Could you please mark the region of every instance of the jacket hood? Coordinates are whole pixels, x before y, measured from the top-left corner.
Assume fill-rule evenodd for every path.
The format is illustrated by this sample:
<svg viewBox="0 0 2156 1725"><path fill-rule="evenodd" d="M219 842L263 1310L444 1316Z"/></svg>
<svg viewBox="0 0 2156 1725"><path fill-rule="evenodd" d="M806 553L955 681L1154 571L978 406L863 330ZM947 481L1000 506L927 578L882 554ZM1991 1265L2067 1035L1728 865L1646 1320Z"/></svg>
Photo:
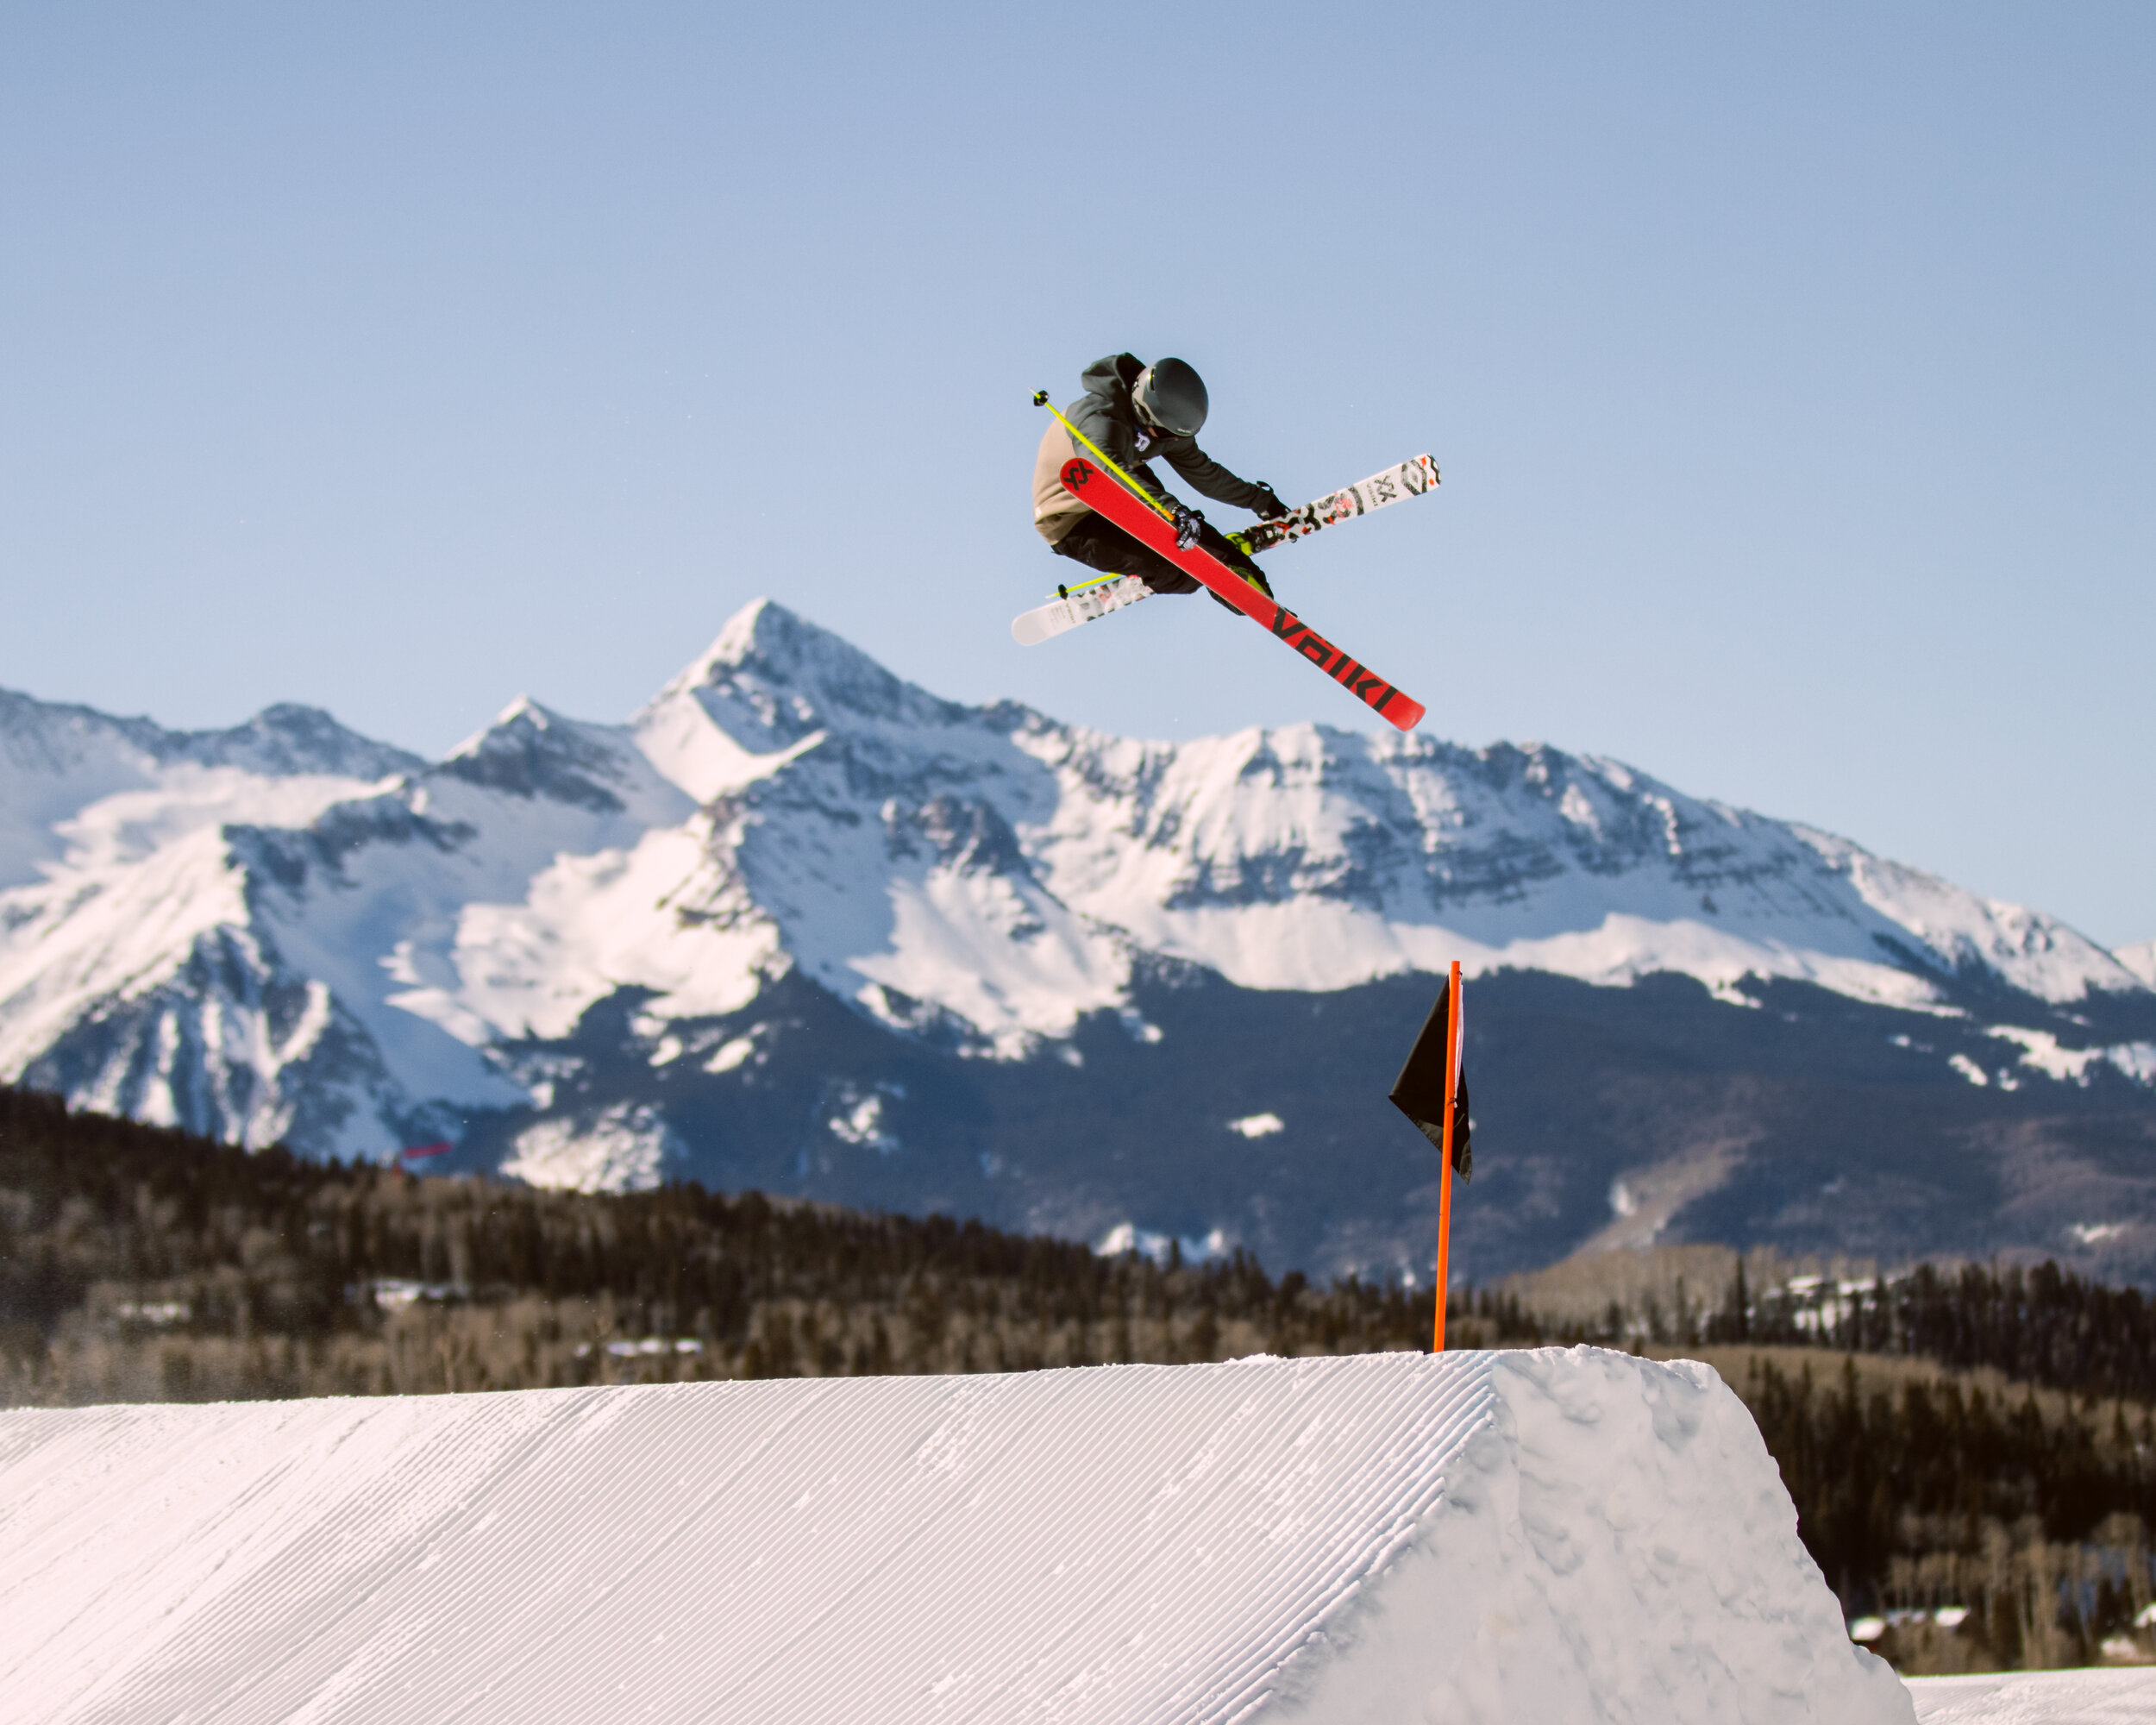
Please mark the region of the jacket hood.
<svg viewBox="0 0 2156 1725"><path fill-rule="evenodd" d="M1094 362L1081 373L1081 382L1087 392L1114 403L1127 402L1131 386L1144 368L1144 362L1127 352L1106 356Z"/></svg>

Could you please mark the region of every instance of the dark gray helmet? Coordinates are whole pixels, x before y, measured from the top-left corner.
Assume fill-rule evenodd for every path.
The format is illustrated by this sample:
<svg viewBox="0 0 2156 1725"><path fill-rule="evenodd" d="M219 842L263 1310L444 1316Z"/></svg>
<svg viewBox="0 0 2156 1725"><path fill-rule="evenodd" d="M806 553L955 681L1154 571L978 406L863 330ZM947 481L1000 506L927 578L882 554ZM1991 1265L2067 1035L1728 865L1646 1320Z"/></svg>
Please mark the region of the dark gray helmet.
<svg viewBox="0 0 2156 1725"><path fill-rule="evenodd" d="M1168 358L1144 369L1131 387L1132 403L1142 420L1174 436L1192 436L1202 427L1209 411L1206 386L1195 369L1180 359Z"/></svg>

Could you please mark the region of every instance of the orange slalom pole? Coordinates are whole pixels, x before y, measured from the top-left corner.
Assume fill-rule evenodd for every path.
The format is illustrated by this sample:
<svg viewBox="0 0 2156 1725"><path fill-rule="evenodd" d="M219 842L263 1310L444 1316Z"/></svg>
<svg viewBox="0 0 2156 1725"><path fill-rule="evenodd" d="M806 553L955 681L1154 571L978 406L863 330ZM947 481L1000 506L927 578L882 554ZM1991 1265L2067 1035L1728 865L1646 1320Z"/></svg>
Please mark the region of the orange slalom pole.
<svg viewBox="0 0 2156 1725"><path fill-rule="evenodd" d="M1441 1156L1439 1238L1437 1258L1432 1352L1445 1352L1448 1276L1450 1213L1454 1117L1458 1087L1461 971L1457 959L1451 965L1447 1016L1446 1086Z"/></svg>

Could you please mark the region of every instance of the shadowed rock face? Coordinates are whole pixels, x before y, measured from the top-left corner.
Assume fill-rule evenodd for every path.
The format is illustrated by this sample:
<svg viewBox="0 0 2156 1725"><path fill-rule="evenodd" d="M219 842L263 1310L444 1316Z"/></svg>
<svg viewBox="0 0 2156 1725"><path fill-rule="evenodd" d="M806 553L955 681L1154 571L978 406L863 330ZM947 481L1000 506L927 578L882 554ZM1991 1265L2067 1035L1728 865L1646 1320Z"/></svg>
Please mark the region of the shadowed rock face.
<svg viewBox="0 0 2156 1725"><path fill-rule="evenodd" d="M674 1132L667 1171L724 1189L754 1187L849 1205L948 1213L1100 1241L1125 1224L1199 1251L1215 1231L1275 1266L1427 1277L1438 1200L1438 1157L1384 1099L1437 983L1407 976L1324 994L1242 990L1195 968L1140 963L1130 1015L1103 1010L1024 1062L999 1062L875 1024L797 972L735 1015L667 1027L682 1051L657 1067L630 999L595 1008L573 1036L521 1055L555 1074L548 1113L599 1122L622 1106L654 1098ZM1529 973L1503 973L1470 986L1466 1056L1476 1100L1476 1176L1456 1197L1455 1273L1476 1282L1549 1262L1585 1245L1708 1240L1872 1256L1890 1263L1934 1252L2056 1258L2110 1280L2156 1281L2156 1116L2145 1091L2114 1072L2078 1085L1971 1086L1929 1052L1892 1043L1912 1017L1795 982L1764 985L1752 1010L1727 1006L1689 978L1658 977L1622 990ZM524 1114L489 1120L461 1152L468 1166L509 1153ZM1998 1063L2001 1044L1949 1020L1940 1044ZM849 1108L878 1096L874 1145L847 1128ZM1281 1129L1248 1138L1231 1122L1273 1113Z"/></svg>
<svg viewBox="0 0 2156 1725"><path fill-rule="evenodd" d="M607 782L624 770L620 754L573 724L566 725L536 703L522 700L486 731L433 770L441 776L528 800L542 798L605 813L621 812L626 805Z"/></svg>
<svg viewBox="0 0 2156 1725"><path fill-rule="evenodd" d="M225 731L183 734L166 745L167 758L180 756L210 765L231 766L268 775L323 774L370 780L419 771L425 764L419 757L352 732L322 709L289 703L272 705L248 723Z"/></svg>
<svg viewBox="0 0 2156 1725"><path fill-rule="evenodd" d="M1828 835L1689 797L1616 762L1533 745L1480 749L1300 725L1169 745L1100 736L1010 704L965 708L903 683L840 639L768 603L752 605L626 726L586 724L523 699L445 761L428 767L298 706L193 737L9 695L0 706L0 1075L242 1141L373 1157L444 1136L461 1145L450 1165L614 1182L680 1177L1073 1233L1249 1245L1280 1270L1418 1271L1429 1253L1436 1157L1382 1100L1446 963L1466 965L1478 1157L1456 1254L1472 1276L1545 1262L1582 1244L1714 1239L1810 1250L2054 1253L2107 1276L2156 1276L2156 1219L2144 1186L2156 1072L2156 996L2131 968L2041 913L1984 900ZM1265 1113L1282 1125L1257 1138L1226 1126Z"/></svg>

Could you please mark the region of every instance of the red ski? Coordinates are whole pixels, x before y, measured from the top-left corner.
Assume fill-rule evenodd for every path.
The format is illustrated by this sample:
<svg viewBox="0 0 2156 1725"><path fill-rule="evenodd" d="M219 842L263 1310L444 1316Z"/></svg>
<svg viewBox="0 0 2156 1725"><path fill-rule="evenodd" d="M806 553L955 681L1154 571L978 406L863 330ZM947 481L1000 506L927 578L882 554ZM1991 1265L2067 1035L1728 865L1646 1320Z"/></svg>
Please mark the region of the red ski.
<svg viewBox="0 0 2156 1725"><path fill-rule="evenodd" d="M1401 731L1408 731L1425 716L1425 706L1359 663L1199 546L1178 548L1174 526L1150 497L1142 497L1095 462L1079 457L1066 463L1059 474L1062 485L1077 499L1154 551L1166 558L1310 661Z"/></svg>

